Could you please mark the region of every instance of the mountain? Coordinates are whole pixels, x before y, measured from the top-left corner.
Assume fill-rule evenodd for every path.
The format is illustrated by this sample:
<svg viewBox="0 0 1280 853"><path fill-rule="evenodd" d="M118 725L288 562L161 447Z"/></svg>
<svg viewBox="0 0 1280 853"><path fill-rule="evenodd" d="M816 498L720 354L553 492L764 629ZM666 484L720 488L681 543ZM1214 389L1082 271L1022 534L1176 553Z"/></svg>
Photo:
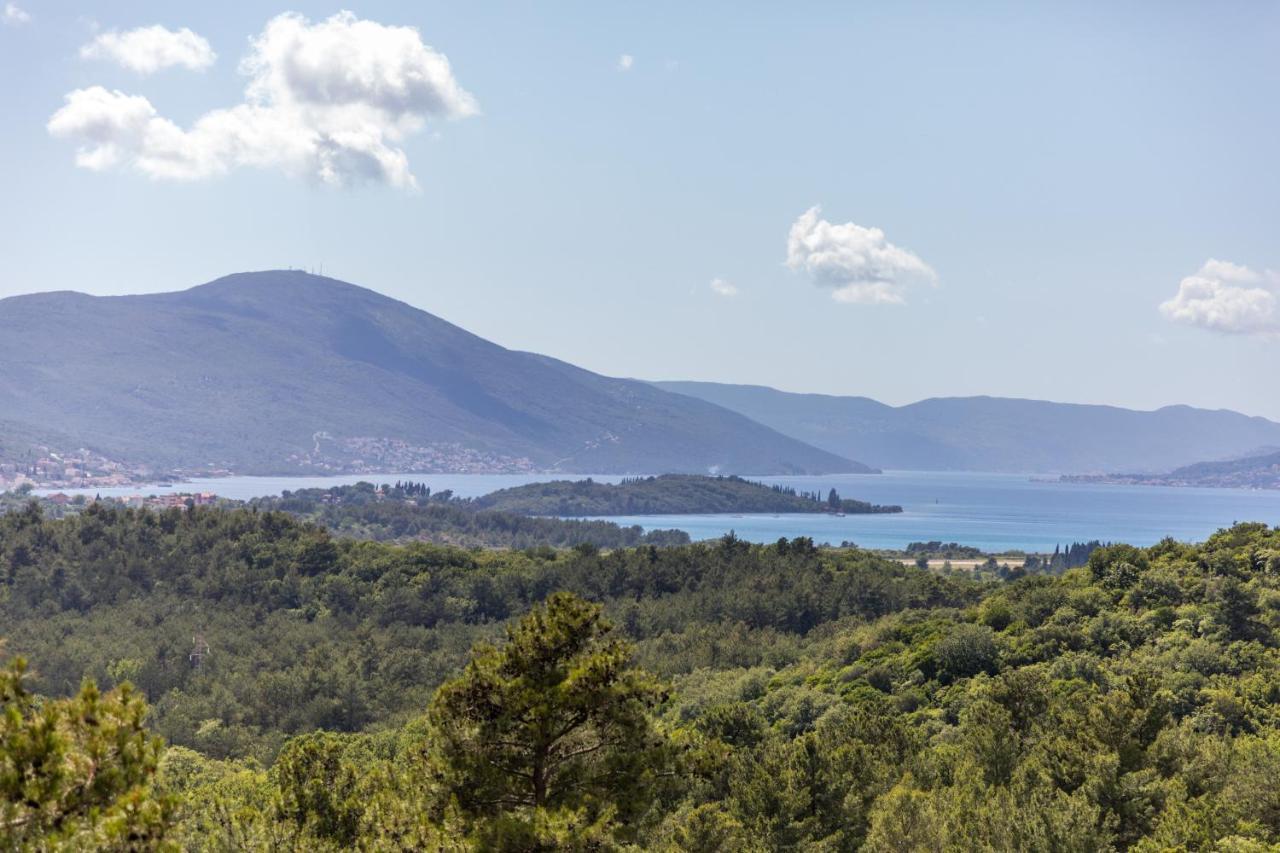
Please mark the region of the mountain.
<svg viewBox="0 0 1280 853"><path fill-rule="evenodd" d="M244 473L394 469L422 471L560 470L574 472L661 472L816 473L866 471L866 467L784 436L722 407L635 381L604 377L551 358L504 349L419 309L347 283L291 270L232 275L182 292L111 298L59 291L0 300L0 404L10 446L21 433L54 433L102 454L164 467L219 468Z"/></svg>
<svg viewBox="0 0 1280 853"><path fill-rule="evenodd" d="M1262 455L1223 461L1201 462L1181 467L1166 474L1119 474L1090 476L1086 475L1064 476L1062 480L1070 482L1100 482L1126 484L1228 488L1280 489L1280 452L1272 451Z"/></svg>
<svg viewBox="0 0 1280 853"><path fill-rule="evenodd" d="M1163 478L1174 484L1199 486L1280 489L1280 452L1270 452L1262 455L1227 461L1197 463L1174 470Z"/></svg>
<svg viewBox="0 0 1280 853"><path fill-rule="evenodd" d="M697 382L657 382L655 386L729 408L792 437L840 455L860 459L883 468L1041 473L1138 471L1159 473L1200 460L1243 456L1280 443L1280 423L1229 411L1173 406L1153 411L993 397L933 398L896 408L868 398L788 393L764 387Z"/></svg>

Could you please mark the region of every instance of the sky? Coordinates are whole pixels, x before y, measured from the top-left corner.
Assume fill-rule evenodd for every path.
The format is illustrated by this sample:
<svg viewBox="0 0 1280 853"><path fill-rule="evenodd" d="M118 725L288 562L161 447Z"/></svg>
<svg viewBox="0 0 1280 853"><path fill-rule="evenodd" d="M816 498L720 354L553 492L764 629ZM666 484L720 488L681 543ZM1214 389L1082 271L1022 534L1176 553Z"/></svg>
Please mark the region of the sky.
<svg viewBox="0 0 1280 853"><path fill-rule="evenodd" d="M786 390L870 396L897 405L927 397L984 394L1153 408L1179 403L1280 417L1280 106L1280 3L485 3L85 3L20 1L0 3L0 296L65 289L105 295L180 290L239 270L310 268L411 303L507 347L545 353L611 376L765 384Z"/></svg>

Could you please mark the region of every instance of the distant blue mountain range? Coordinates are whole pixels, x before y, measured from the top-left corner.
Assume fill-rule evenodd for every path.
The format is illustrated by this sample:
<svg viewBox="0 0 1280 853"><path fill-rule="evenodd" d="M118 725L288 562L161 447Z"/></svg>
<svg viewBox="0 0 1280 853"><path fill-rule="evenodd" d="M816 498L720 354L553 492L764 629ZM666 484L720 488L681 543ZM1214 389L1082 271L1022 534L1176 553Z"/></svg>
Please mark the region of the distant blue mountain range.
<svg viewBox="0 0 1280 853"><path fill-rule="evenodd" d="M885 469L945 470L1044 473L1164 472L1190 463L1236 458L1280 445L1280 423L1231 411L1172 406L1153 411L993 397L933 398L896 408L868 398L789 393L761 386L669 381L653 383L658 387L728 408L792 437L831 452Z"/></svg>

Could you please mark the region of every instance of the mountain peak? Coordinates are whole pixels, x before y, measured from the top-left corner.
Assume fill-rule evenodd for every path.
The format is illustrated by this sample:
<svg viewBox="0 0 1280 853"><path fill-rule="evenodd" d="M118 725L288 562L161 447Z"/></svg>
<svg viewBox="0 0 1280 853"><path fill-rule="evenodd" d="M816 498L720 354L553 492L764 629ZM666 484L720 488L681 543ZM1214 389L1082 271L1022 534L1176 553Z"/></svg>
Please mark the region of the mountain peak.
<svg viewBox="0 0 1280 853"><path fill-rule="evenodd" d="M228 296L258 298L275 296L324 295L358 296L389 301L396 301L373 290L338 279L295 269L249 271L230 274L181 292L197 297L217 296L224 297Z"/></svg>
<svg viewBox="0 0 1280 853"><path fill-rule="evenodd" d="M16 423L57 426L74 440L121 458L185 467L215 464L245 473L395 469L404 472L557 470L588 473L732 472L746 474L838 472L866 468L786 436L720 407L629 380L611 379L553 360L505 349L415 307L338 279L291 269L231 274L185 291L112 298L80 297L72 310L60 304L74 297L35 299L20 310L0 312L0 412Z"/></svg>

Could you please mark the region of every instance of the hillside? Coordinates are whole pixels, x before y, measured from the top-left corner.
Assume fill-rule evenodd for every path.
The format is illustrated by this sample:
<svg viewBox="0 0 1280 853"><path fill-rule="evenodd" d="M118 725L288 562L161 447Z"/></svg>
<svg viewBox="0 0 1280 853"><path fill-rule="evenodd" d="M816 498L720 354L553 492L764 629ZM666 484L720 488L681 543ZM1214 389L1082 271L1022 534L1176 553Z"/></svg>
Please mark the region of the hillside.
<svg viewBox="0 0 1280 853"><path fill-rule="evenodd" d="M1261 455L1223 461L1200 462L1178 468L1165 474L1139 474L1083 475L1063 476L1063 480L1069 482L1099 482L1125 484L1229 488L1280 489L1280 451Z"/></svg>
<svg viewBox="0 0 1280 853"><path fill-rule="evenodd" d="M5 447L24 431L43 435L52 431L105 456L168 467L229 469L241 473L357 471L478 471L667 472L813 473L864 470L862 466L788 438L725 409L635 381L607 378L550 358L504 349L418 309L350 284L293 271L236 274L180 293L100 298L66 291L0 299L0 409L9 425Z"/></svg>
<svg viewBox="0 0 1280 853"><path fill-rule="evenodd" d="M895 408L868 398L788 393L765 387L696 382L655 382L655 386L723 406L814 446L886 469L951 470L1034 473L1095 472L1161 472L1206 459L1236 457L1280 444L1280 423L1223 410L1213 411L1178 405L1146 412L1113 407L991 397L935 398Z"/></svg>
<svg viewBox="0 0 1280 853"><path fill-rule="evenodd" d="M625 480L618 484L597 483L591 480L532 483L500 490L472 501L473 506L523 515L584 516L740 513L834 513L861 514L902 512L902 507L873 505L867 502L840 498L833 489L829 495L800 494L793 490L750 482L737 477L713 477L694 475L666 475L657 477Z"/></svg>

